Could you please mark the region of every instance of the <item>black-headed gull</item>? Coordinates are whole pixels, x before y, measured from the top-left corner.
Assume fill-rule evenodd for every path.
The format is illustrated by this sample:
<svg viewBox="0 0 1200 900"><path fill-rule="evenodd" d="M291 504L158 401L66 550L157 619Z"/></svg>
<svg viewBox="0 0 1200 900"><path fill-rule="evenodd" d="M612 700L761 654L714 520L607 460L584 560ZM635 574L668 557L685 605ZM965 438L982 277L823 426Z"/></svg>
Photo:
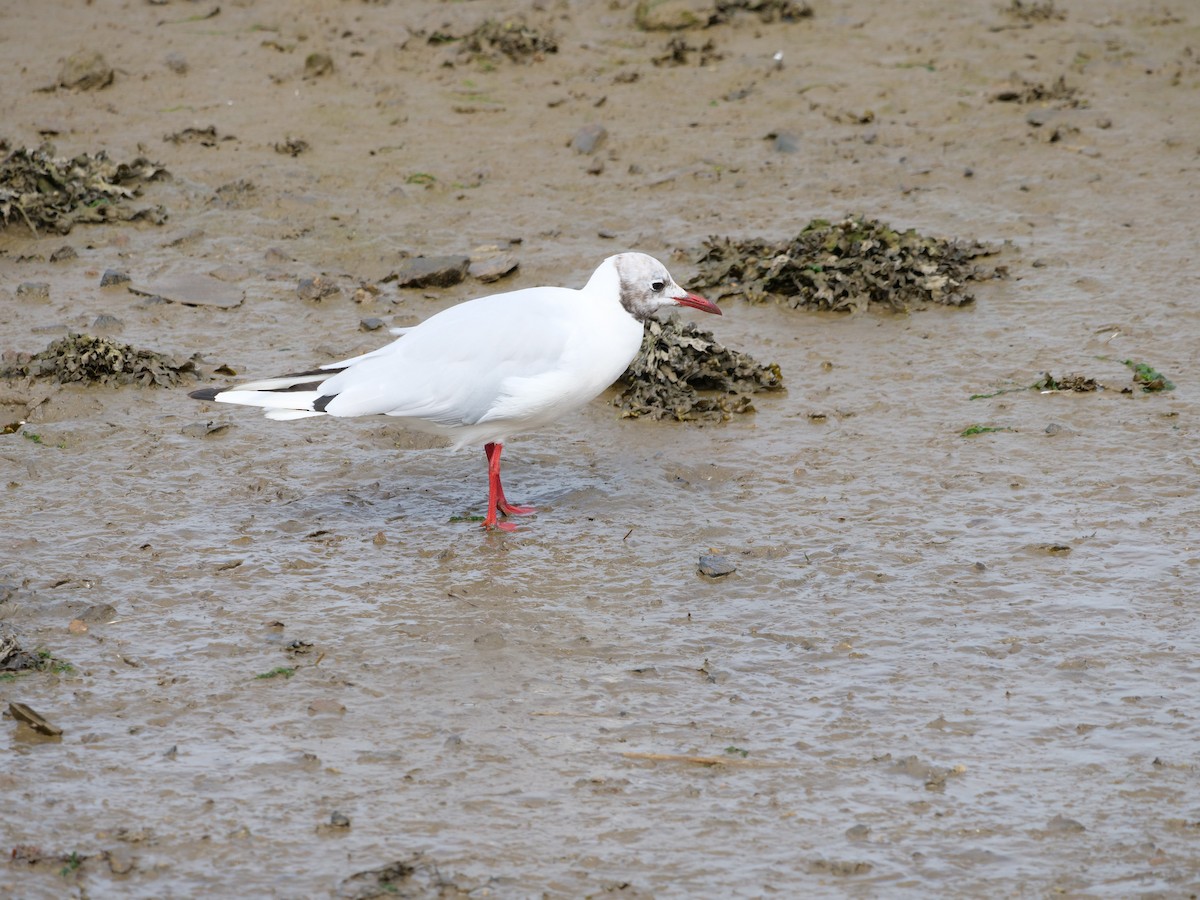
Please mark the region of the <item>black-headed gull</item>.
<svg viewBox="0 0 1200 900"><path fill-rule="evenodd" d="M398 417L407 427L448 437L456 447L482 443L488 463L489 495L484 527L510 530L515 526L497 521L498 515L524 515L535 510L508 502L500 481L500 459L504 442L513 435L550 423L594 398L617 379L640 350L644 321L664 307L682 306L720 315L722 311L713 303L678 286L662 263L646 254L626 252L605 259L581 290L558 287L536 287L473 299L444 310L416 326L397 330L401 337L378 350L313 370L220 389L197 390L190 397L265 408L267 418L286 420L322 415L344 417L383 415Z"/></svg>

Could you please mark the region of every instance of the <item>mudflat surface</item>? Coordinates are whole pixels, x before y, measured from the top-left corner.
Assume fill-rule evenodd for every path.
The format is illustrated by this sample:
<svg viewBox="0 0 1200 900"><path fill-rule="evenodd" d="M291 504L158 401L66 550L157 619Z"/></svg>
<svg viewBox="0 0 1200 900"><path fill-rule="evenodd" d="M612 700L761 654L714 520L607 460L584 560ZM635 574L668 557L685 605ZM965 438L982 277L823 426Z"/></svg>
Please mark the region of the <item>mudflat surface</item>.
<svg viewBox="0 0 1200 900"><path fill-rule="evenodd" d="M681 35L693 51L668 52L669 33L637 29L633 3L110 2L0 5L0 137L17 146L155 159L171 173L130 202L162 205L167 221L79 225L67 236L0 231L0 350L30 353L103 320L117 340L253 378L352 355L382 343L361 318L402 326L479 292L548 283L579 285L603 257L628 247L659 255L686 286L705 237L789 239L812 218L861 213L930 234L994 242L1011 277L975 285L972 305L841 317L724 300L725 317L703 322L725 344L781 366L788 389L722 426L621 420L607 399L505 450L509 496L542 509L511 535L479 530L486 485L482 453L453 453L382 421L269 423L252 410L197 404L178 389L0 382L0 420L27 424L0 439L0 622L49 665L0 678L0 702L26 704L63 732L45 737L5 712L0 722L0 894L7 896L491 896L1187 896L1200 890L1197 426L1200 15L1189 3L1064 1L1050 18L1020 18L997 2L813 3L814 16L790 24L747 14ZM512 240L521 269L497 284L408 292L382 280L409 254L448 254ZM538 58L463 55L457 36L517 16L558 43ZM112 267L149 286L208 277L209 304L160 303L99 280ZM115 72L103 89L49 91L69 55L99 49ZM1082 393L1021 390L1046 374L1096 378L1107 390ZM1124 360L1153 365L1177 388L1143 393ZM698 573L700 556L724 556L737 571L715 578ZM608 131L591 155L569 144L589 124ZM338 290L316 301L297 288L318 275Z"/></svg>

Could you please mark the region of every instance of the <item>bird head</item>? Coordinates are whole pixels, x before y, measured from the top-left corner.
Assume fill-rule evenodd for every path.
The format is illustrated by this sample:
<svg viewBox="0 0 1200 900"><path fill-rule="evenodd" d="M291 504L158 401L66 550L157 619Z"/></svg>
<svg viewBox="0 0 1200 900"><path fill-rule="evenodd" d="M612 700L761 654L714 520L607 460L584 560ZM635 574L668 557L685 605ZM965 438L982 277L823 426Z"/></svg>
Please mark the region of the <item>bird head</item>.
<svg viewBox="0 0 1200 900"><path fill-rule="evenodd" d="M618 277L621 304L632 316L643 322L665 307L683 306L718 315L722 314L720 308L710 301L679 286L661 262L649 255L633 252L625 252L609 258L605 263L612 265Z"/></svg>

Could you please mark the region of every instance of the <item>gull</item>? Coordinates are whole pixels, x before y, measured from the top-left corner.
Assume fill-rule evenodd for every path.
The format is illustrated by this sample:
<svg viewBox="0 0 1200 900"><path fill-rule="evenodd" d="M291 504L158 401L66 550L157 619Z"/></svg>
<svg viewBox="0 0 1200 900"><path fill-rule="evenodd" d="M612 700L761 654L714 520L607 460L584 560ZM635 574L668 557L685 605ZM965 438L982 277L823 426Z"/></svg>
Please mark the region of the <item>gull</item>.
<svg viewBox="0 0 1200 900"><path fill-rule="evenodd" d="M603 260L582 289L542 286L475 298L451 307L410 328L394 329L398 339L369 353L307 371L232 386L191 391L194 399L261 407L269 419L288 420L319 416L350 417L389 415L411 429L448 438L455 448L481 444L488 464L489 490L484 529L513 530L515 526L498 518L527 515L537 510L508 501L500 479L501 451L508 438L554 422L599 395L622 374L641 348L645 322L663 309L686 307L718 315L722 312L713 302L679 287L662 263L647 254L626 251Z"/></svg>

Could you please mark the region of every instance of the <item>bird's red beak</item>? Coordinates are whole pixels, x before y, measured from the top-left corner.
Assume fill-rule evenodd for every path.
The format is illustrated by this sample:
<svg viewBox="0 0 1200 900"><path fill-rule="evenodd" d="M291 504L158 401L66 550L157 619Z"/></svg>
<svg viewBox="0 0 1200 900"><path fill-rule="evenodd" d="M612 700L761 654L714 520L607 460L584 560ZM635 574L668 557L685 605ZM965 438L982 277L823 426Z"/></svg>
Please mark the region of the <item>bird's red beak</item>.
<svg viewBox="0 0 1200 900"><path fill-rule="evenodd" d="M676 303L681 306L690 307L701 311L718 315L722 315L721 309L714 303L696 294L689 292L685 297L677 299Z"/></svg>

